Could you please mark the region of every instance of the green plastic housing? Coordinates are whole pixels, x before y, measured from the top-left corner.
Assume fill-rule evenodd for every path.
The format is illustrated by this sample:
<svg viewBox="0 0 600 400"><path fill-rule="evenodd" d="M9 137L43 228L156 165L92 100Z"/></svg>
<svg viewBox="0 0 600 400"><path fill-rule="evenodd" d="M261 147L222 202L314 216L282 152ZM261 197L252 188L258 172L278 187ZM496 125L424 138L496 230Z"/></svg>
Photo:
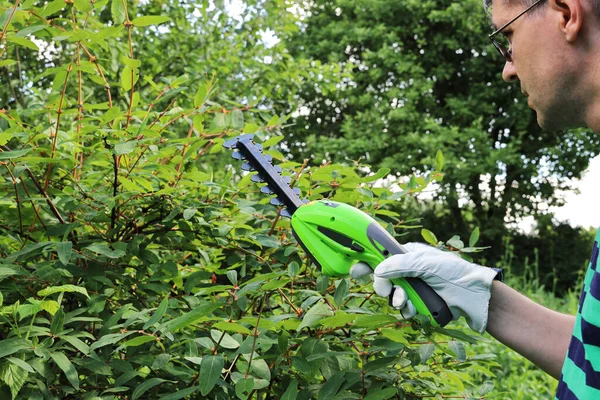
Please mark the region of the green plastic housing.
<svg viewBox="0 0 600 400"><path fill-rule="evenodd" d="M321 269L323 274L333 277L343 277L348 275L351 267L360 261L366 263L373 269L382 261L390 255L406 253L405 249L377 222L367 214L347 204L324 200L312 202L299 207L292 216L291 223L295 237L304 249ZM445 326L453 317L444 301L428 286L420 279L410 278L393 280L394 284L403 288L415 306L418 313L429 317L433 326Z"/></svg>

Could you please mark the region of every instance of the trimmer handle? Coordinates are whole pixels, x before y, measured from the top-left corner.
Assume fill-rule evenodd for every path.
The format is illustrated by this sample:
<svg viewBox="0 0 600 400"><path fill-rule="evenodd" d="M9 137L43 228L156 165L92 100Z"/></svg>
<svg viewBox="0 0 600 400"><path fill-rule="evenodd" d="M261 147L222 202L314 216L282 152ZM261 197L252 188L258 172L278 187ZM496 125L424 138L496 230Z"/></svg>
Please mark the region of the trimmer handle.
<svg viewBox="0 0 600 400"><path fill-rule="evenodd" d="M437 324L442 327L448 324L452 319L452 313L444 300L429 286L422 280L418 278L398 278L391 281L405 290L409 298L414 305L418 313L425 315L430 315ZM383 246L382 255L387 258L392 255L407 253L406 249L397 242L382 226L377 223L373 223L368 226L367 235L372 242L374 241ZM376 245L377 249L381 247Z"/></svg>

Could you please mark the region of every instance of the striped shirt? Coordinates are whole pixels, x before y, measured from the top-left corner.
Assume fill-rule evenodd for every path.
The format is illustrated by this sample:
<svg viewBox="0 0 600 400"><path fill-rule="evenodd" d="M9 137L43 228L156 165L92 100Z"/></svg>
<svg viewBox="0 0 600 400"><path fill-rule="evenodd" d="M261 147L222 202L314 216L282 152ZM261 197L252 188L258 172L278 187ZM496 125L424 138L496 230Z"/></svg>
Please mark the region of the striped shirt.
<svg viewBox="0 0 600 400"><path fill-rule="evenodd" d="M573 333L557 389L556 400L585 400L600 399L600 270L597 270L600 238L599 230L594 244L592 256L585 278Z"/></svg>

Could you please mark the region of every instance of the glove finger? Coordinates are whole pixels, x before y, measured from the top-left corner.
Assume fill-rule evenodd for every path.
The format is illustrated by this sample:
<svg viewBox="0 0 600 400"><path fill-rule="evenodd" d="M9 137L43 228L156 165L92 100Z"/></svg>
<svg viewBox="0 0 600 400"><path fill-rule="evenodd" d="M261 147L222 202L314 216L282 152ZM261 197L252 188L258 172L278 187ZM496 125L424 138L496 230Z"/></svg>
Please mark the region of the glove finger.
<svg viewBox="0 0 600 400"><path fill-rule="evenodd" d="M351 267L349 273L352 278L357 279L364 277L373 273L373 271L369 265L363 262L359 262Z"/></svg>
<svg viewBox="0 0 600 400"><path fill-rule="evenodd" d="M374 272L375 277L390 279L405 277L421 277L425 272L421 269L422 265L419 261L420 253L407 253L405 254L397 254L390 257L381 262L376 268Z"/></svg>
<svg viewBox="0 0 600 400"><path fill-rule="evenodd" d="M391 294L393 289L393 285L391 281L388 279L382 278L375 276L374 277L373 282L373 286L374 290L378 295L383 297L387 297Z"/></svg>
<svg viewBox="0 0 600 400"><path fill-rule="evenodd" d="M397 309L401 309L404 308L407 302L408 298L408 296L404 289L398 286L395 286L393 292L390 297L390 304L393 308Z"/></svg>
<svg viewBox="0 0 600 400"><path fill-rule="evenodd" d="M401 316L405 319L409 319L414 317L417 313L417 311L413 303L409 300L407 300L404 308L400 310L400 312Z"/></svg>

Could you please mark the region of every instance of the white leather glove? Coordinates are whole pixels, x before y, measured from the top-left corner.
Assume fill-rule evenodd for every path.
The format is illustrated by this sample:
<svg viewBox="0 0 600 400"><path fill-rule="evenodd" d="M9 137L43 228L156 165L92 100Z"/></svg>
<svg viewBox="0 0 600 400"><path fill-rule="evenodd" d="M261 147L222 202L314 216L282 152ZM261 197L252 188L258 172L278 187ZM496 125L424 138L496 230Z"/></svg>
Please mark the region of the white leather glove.
<svg viewBox="0 0 600 400"><path fill-rule="evenodd" d="M497 274L495 270L468 262L457 255L449 252L445 252L421 243L408 243L403 245L408 253L394 255L381 262L375 269L373 286L376 293L384 297L391 296L391 303L394 308L399 309L404 318L411 318L416 314L416 310L406 293L401 287L393 285L390 279L412 277L421 279L433 289L447 304L455 320L461 316L465 317L469 327L480 334L485 331L487 324L491 285ZM367 264L359 263L351 267L350 274L353 278L361 278L373 272Z"/></svg>

